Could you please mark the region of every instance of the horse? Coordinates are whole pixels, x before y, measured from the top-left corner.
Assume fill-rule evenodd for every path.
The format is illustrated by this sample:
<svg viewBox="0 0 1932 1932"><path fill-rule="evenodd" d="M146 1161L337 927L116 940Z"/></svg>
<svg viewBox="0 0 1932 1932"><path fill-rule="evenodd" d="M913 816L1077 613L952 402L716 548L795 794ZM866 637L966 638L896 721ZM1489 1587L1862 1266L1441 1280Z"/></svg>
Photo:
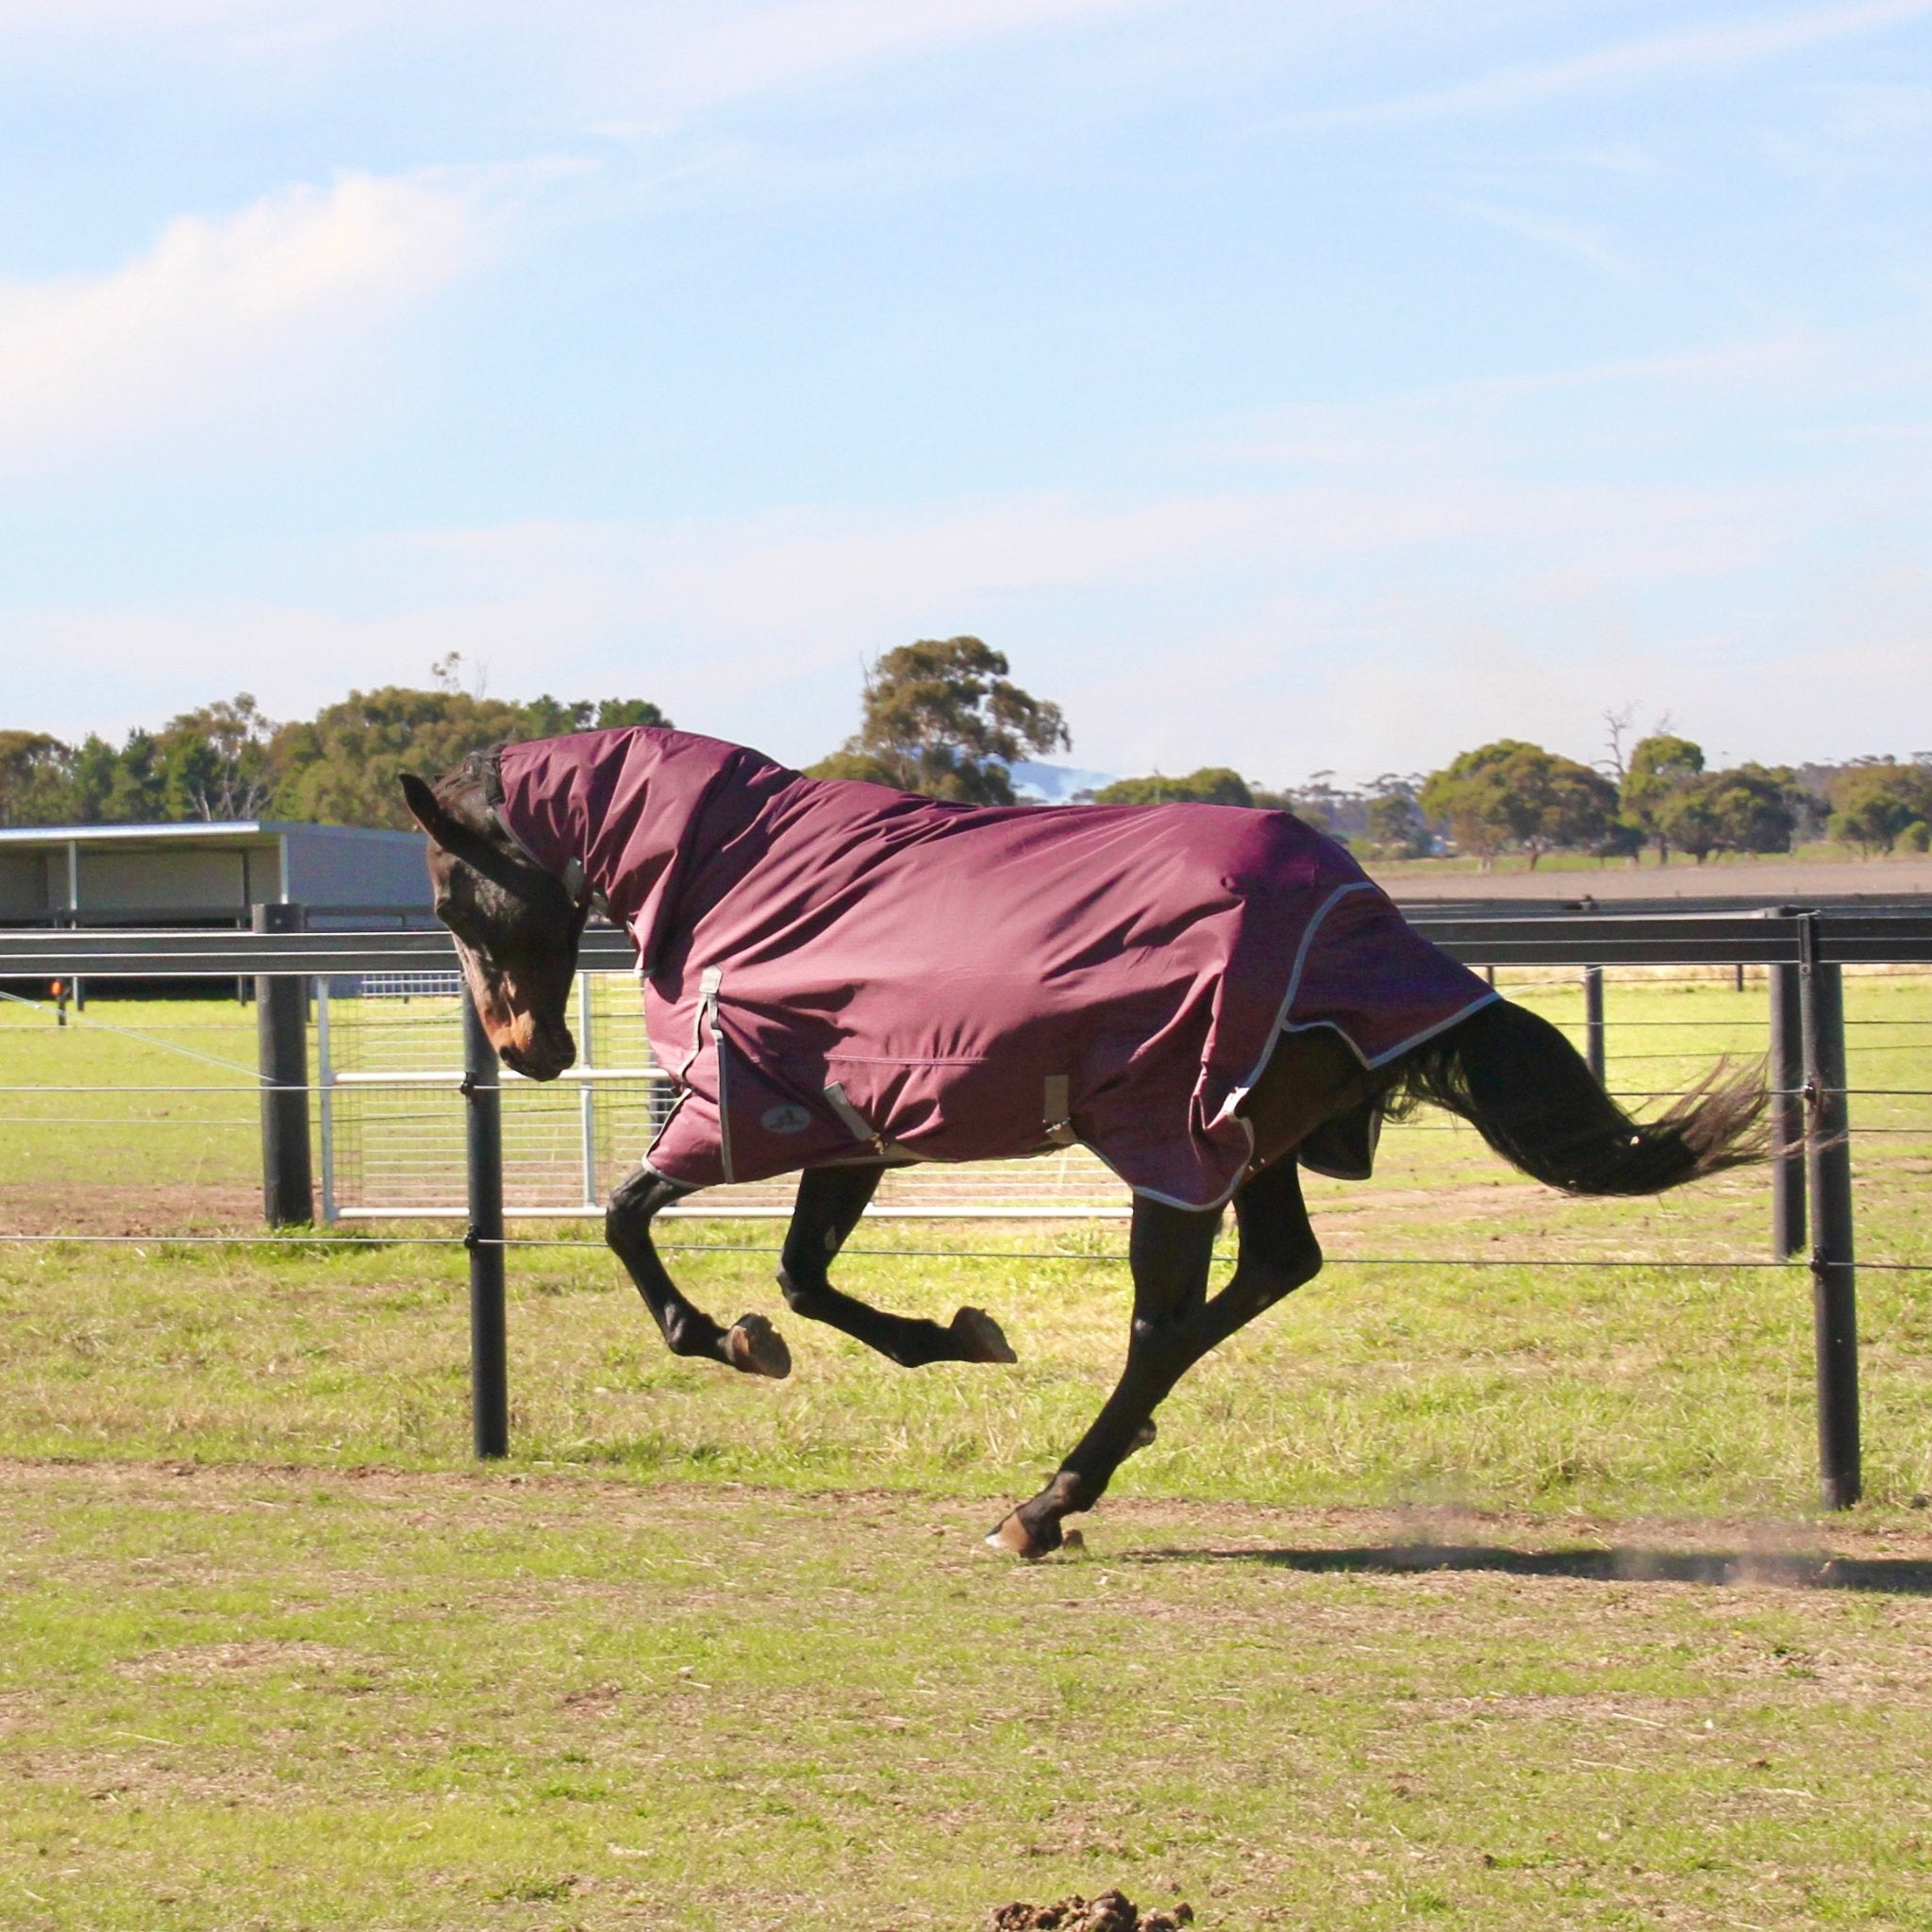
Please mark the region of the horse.
<svg viewBox="0 0 1932 1932"><path fill-rule="evenodd" d="M404 774L402 796L426 836L436 913L453 935L469 997L503 1065L538 1081L558 1078L575 1058L566 1009L586 919L599 909L631 932L659 1060L690 1042L670 1123L608 1198L605 1232L673 1352L769 1378L790 1374L790 1349L767 1318L752 1312L726 1328L682 1294L655 1251L654 1217L699 1187L796 1171L800 1178L776 1278L790 1310L844 1332L900 1365L1016 1360L996 1320L968 1306L944 1324L878 1309L833 1286L830 1272L889 1167L909 1160L1010 1155L1084 1141L1130 1183L1132 1311L1124 1365L1094 1421L1040 1491L1003 1516L986 1541L1028 1560L1061 1547L1064 1519L1095 1506L1125 1456L1153 1439L1155 1410L1194 1362L1318 1274L1324 1257L1304 1201L1299 1170L1366 1179L1381 1123L1432 1104L1469 1123L1504 1159L1554 1190L1581 1196L1650 1195L1764 1157L1765 1078L1719 1068L1656 1119L1633 1119L1553 1024L1502 997L1420 936L1337 843L1288 814L1198 805L1049 810L946 806L859 783L811 780L742 748L651 726L474 753L437 782ZM1238 1265L1218 1292L1207 1293L1216 1236L1230 1205L1238 1232Z"/></svg>

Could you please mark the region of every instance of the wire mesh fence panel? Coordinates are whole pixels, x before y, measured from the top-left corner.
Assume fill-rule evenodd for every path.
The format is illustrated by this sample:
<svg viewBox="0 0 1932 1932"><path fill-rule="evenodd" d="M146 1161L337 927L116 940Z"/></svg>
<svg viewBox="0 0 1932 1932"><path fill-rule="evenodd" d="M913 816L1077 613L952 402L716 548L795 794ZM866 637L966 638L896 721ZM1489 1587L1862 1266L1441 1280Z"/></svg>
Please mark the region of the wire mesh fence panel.
<svg viewBox="0 0 1932 1932"><path fill-rule="evenodd" d="M432 974L366 978L358 991L327 996L321 1036L325 1195L332 1217L352 1219L461 1212L465 1195L461 1003L455 986L426 985ZM674 1103L675 1091L647 1037L635 980L630 974L580 974L571 1014L580 1054L573 1074L546 1086L507 1078L502 1089L506 1209L525 1216L596 1212L612 1186L641 1160ZM1128 1191L1093 1154L1074 1146L1033 1159L897 1168L884 1175L873 1212L965 1218L1108 1217L1127 1212ZM708 1190L685 1213L761 1217L790 1212L796 1177Z"/></svg>
<svg viewBox="0 0 1932 1932"><path fill-rule="evenodd" d="M420 985L429 974L366 978L358 993L326 998L321 1082L326 1094L325 1195L334 1217L349 1219L461 1212L465 1196L461 1003L456 988ZM640 1162L673 1104L675 1092L648 1039L634 976L588 973L580 976L571 1013L580 1057L573 1074L547 1086L506 1078L503 1088L504 1182L507 1211L526 1216L596 1213L614 1184ZM1130 1200L1124 1185L1087 1149L1072 1146L1031 1159L958 1164L928 1163L886 1173L872 1212L956 1218L1109 1217L1126 1213ZM789 1213L797 1180L790 1176L707 1191L683 1211L693 1215L762 1217Z"/></svg>
<svg viewBox="0 0 1932 1932"><path fill-rule="evenodd" d="M12 1230L207 1225L253 1216L260 1173L254 1009L218 998L175 1002L102 997L62 1025L45 1000L11 999L0 1010L0 1219ZM1428 1108L1386 1131L1372 1182L1306 1182L1330 1256L1489 1251L1498 1260L1550 1251L1622 1263L1698 1254L1741 1261L1766 1252L1769 1176L1751 1169L1645 1205L1560 1199L1505 1167L1468 1126ZM371 976L319 998L309 1063L336 1216L462 1219L466 1201L460 993L454 974L409 973ZM505 1079L506 1200L520 1216L591 1214L643 1155L675 1095L652 1057L634 975L587 974L571 1012L592 1077L541 1085ZM1932 1228L1932 976L1924 966L1848 965L1844 973L1852 1147L1864 1257L1923 1257ZM1607 1083L1641 1115L1683 1093L1724 1056L1741 1072L1765 1053L1769 1001L1764 971L1680 965L1606 969ZM905 1168L884 1175L874 1213L987 1224L1031 1219L1100 1226L1127 1210L1127 1191L1091 1154L1075 1146L1031 1160ZM1586 1006L1580 969L1502 967L1498 990L1548 1017L1581 1045ZM775 1217L788 1212L796 1184L789 1177L696 1196L688 1214Z"/></svg>

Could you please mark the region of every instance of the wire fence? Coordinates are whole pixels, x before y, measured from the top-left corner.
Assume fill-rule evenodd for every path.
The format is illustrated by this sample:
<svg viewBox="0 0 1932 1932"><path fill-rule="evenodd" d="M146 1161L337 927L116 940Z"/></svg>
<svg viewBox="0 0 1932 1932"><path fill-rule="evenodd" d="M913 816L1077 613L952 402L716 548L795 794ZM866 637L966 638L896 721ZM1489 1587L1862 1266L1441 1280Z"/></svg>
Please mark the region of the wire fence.
<svg viewBox="0 0 1932 1932"><path fill-rule="evenodd" d="M51 1003L6 995L17 1025L0 1025L0 1141L14 1177L30 1178L43 1198L86 1191L104 1157L144 1142L179 1142L186 1153L152 1152L142 1163L158 1179L183 1179L183 1231L218 1187L231 1206L254 1181L252 1149L265 1081L246 1063L254 1015L232 1008L223 1021L154 1005L67 1015L65 1065L36 1080L19 1056L55 1015ZM305 1082L322 1156L318 1196L325 1225L386 1225L462 1221L466 1214L461 1003L447 974L369 974L358 988L319 987L308 1029L314 1078ZM525 1222L594 1217L615 1181L636 1165L672 1103L672 1086L645 1034L634 976L592 972L580 978L573 1016L591 1077L547 1087L508 1079L503 1089L505 1211ZM1365 1190L1310 1180L1316 1210L1349 1217L1358 1195L1428 1198L1439 1211L1378 1199L1379 1210L1429 1253L1357 1254L1348 1226L1330 1241L1333 1265L1742 1267L1762 1259L1764 1210L1750 1210L1751 1181L1730 1184L1726 1213L1706 1217L1698 1249L1632 1254L1621 1229L1581 1205L1549 1199L1540 1228L1495 1254L1453 1253L1432 1235L1452 1234L1466 1191L1499 1178L1493 1158L1463 1124L1428 1111L1385 1134L1375 1180ZM1741 992L1729 969L1633 968L1607 972L1606 1065L1611 1089L1636 1108L1687 1087L1717 1051L1754 1060L1769 1047L1766 971L1749 968ZM1852 1077L1845 1084L1861 1185L1883 1194L1932 1143L1932 970L1893 966L1847 969ZM1086 1149L1074 1146L1036 1160L903 1169L885 1175L874 1214L887 1220L959 1223L950 1255L1011 1259L1008 1242L973 1244L973 1223L1098 1227L1124 1220L1131 1203L1122 1184ZM1501 990L1550 1017L1583 1044L1585 1006L1575 970L1502 968ZM689 1219L779 1219L790 1212L791 1181L710 1191L685 1210ZM1912 1235L1911 1218L1878 1201L1868 1232L1886 1244ZM543 1242L519 1236L509 1245L596 1246L594 1239ZM1088 1259L1072 1241L1039 1252ZM78 1061L88 1039L112 1064ZM1543 1253L1552 1238L1581 1253ZM703 1241L686 1251L728 1251Z"/></svg>
<svg viewBox="0 0 1932 1932"><path fill-rule="evenodd" d="M504 1455L509 1440L504 1271L510 1249L593 1247L590 1236L508 1237L504 1213L585 1217L613 1177L636 1161L670 1106L670 1084L641 1024L622 935L587 933L575 1013L584 1062L577 1077L544 1091L500 1083L490 1045L451 983L447 940L427 932L308 934L296 908L257 908L253 934L0 934L0 958L20 971L119 974L259 975L256 1065L177 1037L191 1024L124 1026L60 1007L50 1018L67 1048L49 1047L48 1011L8 994L14 1024L0 1028L0 1176L36 1161L79 1163L69 1190L0 1181L0 1213L37 1198L48 1226L0 1228L11 1245L68 1240L148 1249L237 1244L261 1237L192 1225L197 1183L218 1169L232 1190L241 1119L227 1096L252 1091L259 1107L263 1204L272 1222L311 1219L310 1129L321 1136L324 1220L451 1218L463 1178L466 1233L403 1238L468 1252L474 1444L479 1457ZM1782 1146L1771 1162L1772 1242L1762 1241L1762 1196L1734 1175L1715 1183L1695 1220L1646 1215L1646 1250L1631 1253L1626 1204L1562 1203L1563 1224L1462 1254L1483 1224L1472 1193L1499 1185L1467 1129L1405 1125L1385 1138L1382 1167L1367 1193L1380 1230L1416 1236L1414 1253L1362 1242L1339 1183L1310 1185L1331 1265L1359 1269L1807 1270L1812 1290L1822 1495L1835 1508L1861 1493L1853 1203L1861 1198L1870 1270L1902 1276L1932 1272L1920 1174L1932 1172L1926 1033L1932 1030L1932 919L1778 910L1760 916L1497 919L1460 913L1421 922L1431 938L1478 963L1514 996L1569 1026L1608 1088L1669 1093L1693 1085L1711 1038L1748 1058L1763 1045ZM888 1174L874 1213L931 1221L1007 1217L1041 1227L1117 1216L1128 1207L1118 1183L1083 1149L1038 1161L903 1170ZM1120 1251L1066 1236L1050 1245L861 1246L848 1255L1122 1263ZM150 1229L78 1227L75 1204L105 1182L125 1193L133 1172L175 1209ZM752 1219L787 1213L791 1188L720 1190L696 1211ZM119 1087L144 1103L118 1120L69 1096ZM674 1240L673 1252L770 1255L766 1242ZM279 1244L347 1248L393 1239L335 1233L275 1237ZM159 1080L157 1053L226 1077ZM1646 1018L1675 1031L1643 1038ZM74 1065L80 1040L96 1061Z"/></svg>

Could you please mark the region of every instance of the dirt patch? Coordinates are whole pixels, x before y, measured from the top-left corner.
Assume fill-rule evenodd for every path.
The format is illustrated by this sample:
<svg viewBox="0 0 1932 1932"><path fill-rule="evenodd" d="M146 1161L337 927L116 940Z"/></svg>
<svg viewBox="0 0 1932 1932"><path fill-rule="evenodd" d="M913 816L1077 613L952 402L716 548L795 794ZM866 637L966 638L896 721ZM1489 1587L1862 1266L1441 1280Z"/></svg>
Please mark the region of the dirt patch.
<svg viewBox="0 0 1932 1932"><path fill-rule="evenodd" d="M1686 1583L1754 1588L1873 1589L1889 1578L1901 1595L1932 1595L1932 1528L1917 1511L1908 1521L1797 1521L1730 1514L1692 1517L1557 1515L1453 1505L1285 1507L1238 1502L1109 1496L1083 1525L1083 1551L1014 1572L1044 1578L1096 1561L1153 1570L1188 1563L1314 1571L1519 1574L1565 1582ZM685 1524L709 1547L723 1512L775 1532L784 1524L817 1524L825 1511L916 1547L979 1565L995 1560L978 1546L992 1498L963 1499L865 1488L793 1491L751 1483L632 1482L575 1469L403 1470L377 1464L214 1463L135 1458L0 1456L0 1497L67 1489L151 1502L192 1487L198 1507L218 1512L259 1508L273 1497L304 1507L321 1491L402 1512L409 1528L425 1530L503 1529L509 1510L547 1512L547 1528L586 1516L640 1529ZM682 1561L715 1570L717 1558L696 1551Z"/></svg>
<svg viewBox="0 0 1932 1932"><path fill-rule="evenodd" d="M1174 1932L1192 1922L1192 1908L1183 1901L1170 1908L1150 1910L1143 1915L1120 1890L1108 1890L1090 1901L1076 1893L1050 1904L1036 1906L1017 1901L993 1908L987 1921L988 1932Z"/></svg>
<svg viewBox="0 0 1932 1932"><path fill-rule="evenodd" d="M1628 867L1602 865L1576 870L1476 873L1377 865L1372 874L1397 902L1449 900L1579 900L1587 894L1599 901L1683 899L1692 903L1714 899L1748 900L1754 907L1807 898L1894 900L1932 892L1932 862L1922 857L1900 855L1872 861L1805 859L1784 858L1749 858L1706 866Z"/></svg>
<svg viewBox="0 0 1932 1932"><path fill-rule="evenodd" d="M160 1187L140 1185L118 1176L110 1182L57 1184L43 1182L0 1183L0 1231L20 1234L108 1234L135 1236L236 1231L253 1235L262 1231L259 1188L188 1182Z"/></svg>
<svg viewBox="0 0 1932 1932"><path fill-rule="evenodd" d="M320 1642L258 1641L190 1645L154 1652L114 1665L119 1674L132 1679L159 1678L207 1684L239 1675L275 1670L301 1670L318 1674L361 1666L347 1653Z"/></svg>

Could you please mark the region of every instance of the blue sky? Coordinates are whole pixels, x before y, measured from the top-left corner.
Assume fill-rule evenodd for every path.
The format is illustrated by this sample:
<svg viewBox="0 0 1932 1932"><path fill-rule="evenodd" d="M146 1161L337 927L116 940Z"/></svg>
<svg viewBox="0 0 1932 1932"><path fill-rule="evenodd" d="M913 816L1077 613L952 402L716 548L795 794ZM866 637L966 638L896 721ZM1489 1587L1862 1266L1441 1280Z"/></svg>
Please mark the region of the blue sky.
<svg viewBox="0 0 1932 1932"><path fill-rule="evenodd" d="M1596 758L1607 708L1670 719L1720 758L1790 759L1932 748L1932 0L1779 6L1131 0L790 0L780 4L472 0L0 0L0 629L9 724L110 733L246 688L275 715L301 714L359 684L419 682L452 649L498 694L647 694L685 724L808 761L853 727L862 659L911 637L974 631L1008 653L1020 681L1066 708L1078 765L1121 773L1228 762L1267 782L1422 769L1504 733Z"/></svg>

